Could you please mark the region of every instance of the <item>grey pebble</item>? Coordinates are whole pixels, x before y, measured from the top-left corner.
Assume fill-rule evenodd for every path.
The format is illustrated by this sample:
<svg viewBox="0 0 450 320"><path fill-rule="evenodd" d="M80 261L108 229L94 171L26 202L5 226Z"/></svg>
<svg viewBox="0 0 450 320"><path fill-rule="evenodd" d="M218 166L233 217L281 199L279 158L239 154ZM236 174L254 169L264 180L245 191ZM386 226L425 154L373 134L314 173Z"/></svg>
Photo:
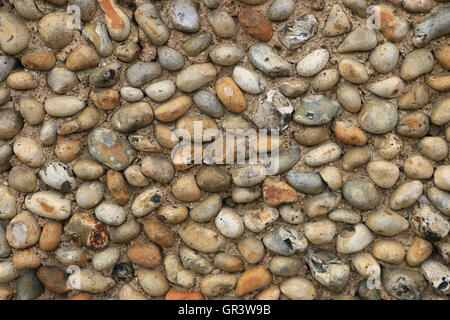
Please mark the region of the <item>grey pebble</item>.
<svg viewBox="0 0 450 320"><path fill-rule="evenodd" d="M231 197L234 202L239 204L242 203L249 203L255 201L260 198L262 194L261 190L257 187L252 187L248 188L242 187L234 187L231 193Z"/></svg>
<svg viewBox="0 0 450 320"><path fill-rule="evenodd" d="M296 2L293 0L275 0L270 6L267 11L267 16L270 20L275 21L280 21L285 20L290 17L293 12L295 8Z"/></svg>
<svg viewBox="0 0 450 320"><path fill-rule="evenodd" d="M318 29L319 22L315 16L311 14L306 14L308 15L303 15L290 22L288 22L285 26L279 33L279 40L284 46L290 50L293 50L299 48L317 33Z"/></svg>
<svg viewBox="0 0 450 320"><path fill-rule="evenodd" d="M450 193L448 192L435 187L430 187L427 192L427 196L428 200L432 203L434 207L442 213L447 216L450 216Z"/></svg>
<svg viewBox="0 0 450 320"><path fill-rule="evenodd" d="M162 68L172 71L176 71L184 67L185 61L183 55L176 50L171 48L167 46L162 46L157 48L158 56L158 60Z"/></svg>
<svg viewBox="0 0 450 320"><path fill-rule="evenodd" d="M56 122L52 119L49 119L44 122L41 127L40 132L39 139L42 144L46 146L52 145L56 140L57 136L57 126Z"/></svg>
<svg viewBox="0 0 450 320"><path fill-rule="evenodd" d="M16 59L13 57L6 55L2 55L4 56L0 56L0 82L3 82L9 75L12 71L16 65Z"/></svg>
<svg viewBox="0 0 450 320"><path fill-rule="evenodd" d="M279 209L280 216L287 222L291 224L295 224L296 225L302 223L304 219L304 215L302 211L299 209L297 209L288 204L281 206Z"/></svg>
<svg viewBox="0 0 450 320"><path fill-rule="evenodd" d="M183 47L184 51L190 56L196 56L198 55L209 47L213 41L213 39L211 35L207 33L199 33L194 35L186 41L184 42Z"/></svg>
<svg viewBox="0 0 450 320"><path fill-rule="evenodd" d="M223 42L213 47L209 52L209 56L212 62L218 65L223 66L231 66L239 62L243 59L245 51L243 47L239 45L232 42Z"/></svg>
<svg viewBox="0 0 450 320"><path fill-rule="evenodd" d="M339 193L325 192L318 195L315 195L305 202L305 211L309 218L313 218L325 215L332 211L336 209L340 202L342 197Z"/></svg>
<svg viewBox="0 0 450 320"><path fill-rule="evenodd" d="M36 188L36 176L28 170L21 167L16 166L11 168L10 172L8 176L8 182L11 188L17 191L21 192L28 193L32 191ZM1 191L4 203L2 209L3 213L8 212L8 208L12 213L14 210L14 204L11 197L14 194L4 186ZM18 186L22 183L28 183L28 185ZM20 183L19 180L23 180Z"/></svg>
<svg viewBox="0 0 450 320"><path fill-rule="evenodd" d="M374 209L379 205L381 201L381 197L377 189L371 182L360 179L355 179L347 181L343 184L342 193L344 198L354 207L358 209L365 210Z"/></svg>
<svg viewBox="0 0 450 320"><path fill-rule="evenodd" d="M125 208L112 202L104 201L98 205L95 210L95 215L97 219L106 224L110 226L118 226L125 222L127 213Z"/></svg>
<svg viewBox="0 0 450 320"><path fill-rule="evenodd" d="M392 104L385 100L374 98L372 98L364 103L358 117L358 121L362 128L366 131L373 134L381 134L386 133L390 131L396 126L398 119L398 115L396 107Z"/></svg>
<svg viewBox="0 0 450 320"><path fill-rule="evenodd" d="M213 266L211 262L207 258L191 249L186 247L180 249L179 253L182 263L184 267L194 271L195 272L204 275L211 273L213 270Z"/></svg>
<svg viewBox="0 0 450 320"><path fill-rule="evenodd" d="M292 171L287 172L286 177L287 182L297 190L303 193L312 195L320 193L325 190L326 186L319 173L311 172L302 172L294 170L290 170Z"/></svg>
<svg viewBox="0 0 450 320"><path fill-rule="evenodd" d="M211 195L200 202L197 206L190 210L189 214L192 219L197 222L206 222L210 221L216 217L222 206L222 200L220 195L216 194Z"/></svg>
<svg viewBox="0 0 450 320"><path fill-rule="evenodd" d="M250 116L251 120L256 124L258 128L270 130L271 129L278 129L282 131L288 128L290 123L291 115L294 109L289 99L288 99L276 90L270 90L267 94L265 99L261 99L258 104L255 104Z"/></svg>
<svg viewBox="0 0 450 320"><path fill-rule="evenodd" d="M116 131L126 133L132 132L140 128L144 127L148 125L152 122L154 117L152 107L146 102L137 102L125 106L120 108L119 110L115 112L111 119L111 125Z"/></svg>
<svg viewBox="0 0 450 320"><path fill-rule="evenodd" d="M111 232L110 233L110 238L113 243L123 244L131 241L138 237L142 230L141 224L134 220L132 219L125 222L121 225L119 227L113 228Z"/></svg>
<svg viewBox="0 0 450 320"><path fill-rule="evenodd" d="M170 19L174 28L180 31L185 32L189 32L193 33L198 31L200 27L200 17L198 12L196 6L192 0L174 0L171 5L169 13Z"/></svg>
<svg viewBox="0 0 450 320"><path fill-rule="evenodd" d="M228 13L224 8L221 7L216 9L209 12L207 16L209 22L214 31L219 37L226 38L232 38L237 34L239 27L237 23Z"/></svg>
<svg viewBox="0 0 450 320"><path fill-rule="evenodd" d="M89 153L100 162L115 170L122 170L129 166L136 156L136 150L134 150L129 142L121 137L111 129L103 128L96 128L89 133L88 140Z"/></svg>
<svg viewBox="0 0 450 320"><path fill-rule="evenodd" d="M120 90L120 96L125 100L129 102L133 102L140 101L144 96L143 92L140 89L132 87L122 87Z"/></svg>
<svg viewBox="0 0 450 320"><path fill-rule="evenodd" d="M159 77L162 73L161 64L154 62L143 62L139 61L129 66L126 72L126 76L128 81L131 86L136 87L140 87L149 82Z"/></svg>
<svg viewBox="0 0 450 320"><path fill-rule="evenodd" d="M301 99L301 102L293 116L294 121L301 124L310 126L315 125L319 125L328 123L334 118L340 114L342 109L340 105L336 100L332 100L323 95L313 95Z"/></svg>
<svg viewBox="0 0 450 320"><path fill-rule="evenodd" d="M8 88L0 88L0 106L10 101L11 101L10 89ZM1 61L0 63L1 65Z"/></svg>
<svg viewBox="0 0 450 320"><path fill-rule="evenodd" d="M430 41L436 39L445 35L449 34L450 30L450 7L440 7L434 15L430 16L425 19L421 23L414 25L414 31L413 42L416 47L421 47Z"/></svg>
<svg viewBox="0 0 450 320"><path fill-rule="evenodd" d="M304 155L304 163L309 166L314 167L323 165L334 161L338 159L341 155L342 151L339 145L333 142L328 142L330 143L325 143L319 146L314 148L310 151Z"/></svg>
<svg viewBox="0 0 450 320"><path fill-rule="evenodd" d="M291 257L279 256L275 256L270 260L269 265L269 270L274 274L278 276L288 277L296 275L300 272L304 265L300 259Z"/></svg>
<svg viewBox="0 0 450 320"><path fill-rule="evenodd" d="M160 102L164 101L168 99L174 94L176 90L176 86L174 82L170 80L160 80L162 81L157 81L150 84L145 90L146 95L151 99L155 101Z"/></svg>
<svg viewBox="0 0 450 320"><path fill-rule="evenodd" d="M89 77L89 82L92 86L103 87L110 87L117 83L119 80L120 75L120 71L122 67L120 63L114 62L99 68L94 71Z"/></svg>
<svg viewBox="0 0 450 320"><path fill-rule="evenodd" d="M314 248L307 251L305 255L305 260L314 279L317 281L327 289L335 293L340 292L345 288L350 275L350 267L347 261L329 251L318 248Z"/></svg>
<svg viewBox="0 0 450 320"><path fill-rule="evenodd" d="M309 87L309 82L303 79L297 79L295 80L287 81L283 82L279 85L279 89L281 93L285 96L289 98L296 98L306 93Z"/></svg>
<svg viewBox="0 0 450 320"><path fill-rule="evenodd" d="M286 77L294 75L294 68L292 64L287 61L269 46L262 43L258 43L253 45L249 48L248 55L249 60L254 66L265 74L272 77Z"/></svg>
<svg viewBox="0 0 450 320"><path fill-rule="evenodd" d="M84 209L90 209L96 206L102 200L104 196L105 188L103 184L99 181L93 181L89 182L86 182L80 185L76 193L76 202L78 206Z"/></svg>
<svg viewBox="0 0 450 320"><path fill-rule="evenodd" d="M211 9L215 9L220 6L221 0L203 0L204 5L208 8Z"/></svg>
<svg viewBox="0 0 450 320"><path fill-rule="evenodd" d="M423 292L427 286L426 281L422 274L414 269L402 267L387 267L382 269L381 278L384 290L393 296L399 299L406 300L421 300Z"/></svg>
<svg viewBox="0 0 450 320"><path fill-rule="evenodd" d="M119 248L115 247L109 247L95 254L92 259L92 264L95 270L99 271L111 268L113 266L117 263L120 257L120 252Z"/></svg>
<svg viewBox="0 0 450 320"><path fill-rule="evenodd" d="M15 287L17 295L18 300L33 300L40 296L40 295L44 293L45 289L43 285L40 281L36 275L36 270L28 270L23 274L16 280Z"/></svg>
<svg viewBox="0 0 450 320"><path fill-rule="evenodd" d="M269 232L264 235L263 240L264 245L271 251L284 256L290 256L296 253L305 251L308 245L308 242L305 236L296 229L292 227L282 225L277 227L272 231Z"/></svg>
<svg viewBox="0 0 450 320"><path fill-rule="evenodd" d="M21 130L23 126L23 119L19 112L14 109L4 109L0 111L0 139L5 140L11 139L18 134Z"/></svg>
<svg viewBox="0 0 450 320"><path fill-rule="evenodd" d="M12 250L7 240L6 235L6 231L3 225L0 224L0 257L3 258L7 258L12 252Z"/></svg>
<svg viewBox="0 0 450 320"><path fill-rule="evenodd" d="M431 242L435 242L440 240L446 237L450 231L450 224L447 219L438 212L434 210L431 206L425 203L417 203L414 207L410 212L409 221L411 227L416 234L422 237Z"/></svg>
<svg viewBox="0 0 450 320"><path fill-rule="evenodd" d="M62 94L66 93L73 89L78 83L78 79L75 73L65 68L59 67L55 67L49 72L47 80L48 85L50 86L55 93Z"/></svg>
<svg viewBox="0 0 450 320"><path fill-rule="evenodd" d="M225 109L222 103L221 103L216 95L206 90L199 90L194 93L193 99L198 108L203 112L208 115L214 118L218 118L222 117L225 113Z"/></svg>

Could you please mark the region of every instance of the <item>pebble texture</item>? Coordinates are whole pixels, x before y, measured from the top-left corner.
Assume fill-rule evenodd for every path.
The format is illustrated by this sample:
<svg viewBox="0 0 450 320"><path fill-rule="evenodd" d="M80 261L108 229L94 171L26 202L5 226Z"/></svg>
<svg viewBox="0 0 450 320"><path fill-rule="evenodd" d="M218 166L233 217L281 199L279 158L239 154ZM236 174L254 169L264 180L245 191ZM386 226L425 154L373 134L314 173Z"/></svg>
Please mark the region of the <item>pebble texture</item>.
<svg viewBox="0 0 450 320"><path fill-rule="evenodd" d="M448 155L450 135L449 60L450 9L448 1L392 0L378 4L363 0L241 0L237 1L193 0L143 1L139 0L0 1L0 219L0 298L20 300L47 299L141 300L146 299L266 299L319 300L342 299L449 299L450 164ZM277 130L267 140L245 141L243 155L275 153L277 143L280 147L279 159L262 163L224 164L218 149L239 155L237 146L222 145L218 132L231 129L238 139L249 129ZM75 27L66 11L68 5L80 6L81 23ZM380 10L380 30L367 26L372 22L368 10ZM377 271L381 285L374 291L367 281ZM203 159L192 153L188 140L200 146ZM65 274L68 266L80 266L80 274Z"/></svg>

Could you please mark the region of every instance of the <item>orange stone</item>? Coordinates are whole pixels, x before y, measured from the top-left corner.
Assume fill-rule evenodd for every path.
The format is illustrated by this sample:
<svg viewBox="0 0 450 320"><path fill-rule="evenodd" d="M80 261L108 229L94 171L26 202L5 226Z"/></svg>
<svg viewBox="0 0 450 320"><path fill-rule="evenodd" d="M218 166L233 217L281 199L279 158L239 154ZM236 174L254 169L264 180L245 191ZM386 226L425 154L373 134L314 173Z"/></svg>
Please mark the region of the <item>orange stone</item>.
<svg viewBox="0 0 450 320"><path fill-rule="evenodd" d="M272 38L273 32L272 26L269 21L265 18L264 14L259 11L249 8L243 8L238 15L238 19L240 24L245 28L250 35L262 41L268 41Z"/></svg>
<svg viewBox="0 0 450 320"><path fill-rule="evenodd" d="M258 265L245 271L240 277L238 281L237 285L235 289L236 296L241 296L263 288L268 285L272 282L272 277L270 273L267 268L262 265Z"/></svg>
<svg viewBox="0 0 450 320"><path fill-rule="evenodd" d="M364 146L367 142L367 135L360 129L356 127L346 123L342 121L336 121L334 128L334 132L339 141L345 144L352 145L360 146Z"/></svg>
<svg viewBox="0 0 450 320"><path fill-rule="evenodd" d="M148 244L136 244L129 248L127 252L128 256L132 262L146 268L154 268L162 264L162 258L159 249L156 245L150 243Z"/></svg>
<svg viewBox="0 0 450 320"><path fill-rule="evenodd" d="M177 291L173 289L172 289L167 292L167 293L165 297L165 300L205 300L204 296L199 292L189 292Z"/></svg>
<svg viewBox="0 0 450 320"><path fill-rule="evenodd" d="M266 178L263 184L263 195L264 201L267 205L272 206L277 206L284 203L290 203L298 201L298 195L296 191L290 186L286 182L278 181L274 179Z"/></svg>
<svg viewBox="0 0 450 320"><path fill-rule="evenodd" d="M41 233L39 242L39 246L42 251L51 251L57 248L60 242L63 230L62 224L58 222L54 221L48 221L44 226Z"/></svg>
<svg viewBox="0 0 450 320"><path fill-rule="evenodd" d="M228 110L234 113L240 113L246 110L247 106L247 102L245 97L241 90L237 85L233 79L229 77L221 77L216 83L216 92L220 101L221 101Z"/></svg>

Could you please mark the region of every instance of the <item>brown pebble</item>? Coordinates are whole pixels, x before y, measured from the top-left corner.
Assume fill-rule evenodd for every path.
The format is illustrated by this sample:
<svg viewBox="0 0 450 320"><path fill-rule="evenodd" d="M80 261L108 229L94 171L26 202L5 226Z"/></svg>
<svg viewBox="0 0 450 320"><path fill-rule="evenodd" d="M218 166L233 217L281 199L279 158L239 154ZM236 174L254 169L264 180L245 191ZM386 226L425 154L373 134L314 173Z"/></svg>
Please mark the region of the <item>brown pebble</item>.
<svg viewBox="0 0 450 320"><path fill-rule="evenodd" d="M434 51L436 59L447 69L450 69L450 44L448 44L446 45L440 46Z"/></svg>
<svg viewBox="0 0 450 320"><path fill-rule="evenodd" d="M157 246L153 244L149 243L147 244L137 244L128 249L127 254L130 260L134 263L146 268L155 268L162 264L162 258L159 250Z"/></svg>
<svg viewBox="0 0 450 320"><path fill-rule="evenodd" d="M344 144L360 146L364 146L367 142L367 136L364 131L355 126L349 124L342 121L336 121L333 130L338 140Z"/></svg>
<svg viewBox="0 0 450 320"><path fill-rule="evenodd" d="M66 62L66 66L69 70L76 71L85 70L97 66L100 60L96 50L88 45L81 44L67 57Z"/></svg>
<svg viewBox="0 0 450 320"><path fill-rule="evenodd" d="M181 176L172 186L172 193L176 199L182 201L193 202L198 201L201 197L201 191L197 185L195 178L191 173L186 173Z"/></svg>
<svg viewBox="0 0 450 320"><path fill-rule="evenodd" d="M37 276L47 290L53 293L58 294L63 294L69 291L69 287L67 285L66 277L65 272L61 269L57 267L53 266L42 266L37 272Z"/></svg>
<svg viewBox="0 0 450 320"><path fill-rule="evenodd" d="M110 192L114 198L119 204L123 206L123 205L127 204L131 197L131 192L129 186L121 172L113 170L108 170L106 178L107 187Z"/></svg>
<svg viewBox="0 0 450 320"><path fill-rule="evenodd" d="M118 91L111 89L102 89L96 88L91 90L89 94L90 101L97 107L102 110L108 111L114 109L120 105L120 95Z"/></svg>
<svg viewBox="0 0 450 320"><path fill-rule="evenodd" d="M34 269L38 268L41 264L41 259L37 253L31 248L19 251L13 256L12 260L15 267L16 268L20 270L27 270Z"/></svg>
<svg viewBox="0 0 450 320"><path fill-rule="evenodd" d="M48 71L52 69L55 66L56 62L55 56L53 52L30 52L21 57L21 61L22 65L26 68L31 70Z"/></svg>
<svg viewBox="0 0 450 320"><path fill-rule="evenodd" d="M298 201L298 195L296 191L290 186L287 183L273 179L266 178L264 182L262 187L264 202L268 205L274 207L278 206L285 203L292 203Z"/></svg>
<svg viewBox="0 0 450 320"><path fill-rule="evenodd" d="M10 74L6 80L6 84L12 89L19 90L27 90L34 89L38 87L38 83L30 73L23 71L19 71L21 72L17 72Z"/></svg>
<svg viewBox="0 0 450 320"><path fill-rule="evenodd" d="M416 267L418 266L428 258L431 254L433 250L433 246L427 241L421 238L417 237L411 244L407 251L406 258L406 263L412 267Z"/></svg>
<svg viewBox="0 0 450 320"><path fill-rule="evenodd" d="M44 224L40 237L39 244L40 249L44 251L51 251L57 248L60 242L63 230L62 224L58 222L54 221L50 221Z"/></svg>
<svg viewBox="0 0 450 320"><path fill-rule="evenodd" d="M5 300L11 300L14 295L14 292L12 288L8 285L0 285L0 301Z"/></svg>
<svg viewBox="0 0 450 320"><path fill-rule="evenodd" d="M258 265L243 272L239 279L235 289L236 296L242 296L265 287L272 282L272 277L270 273L267 268L262 265Z"/></svg>
<svg viewBox="0 0 450 320"><path fill-rule="evenodd" d="M55 154L57 158L63 162L70 162L76 159L81 153L83 149L83 142L79 140L63 139L62 138L57 141L55 148Z"/></svg>
<svg viewBox="0 0 450 320"><path fill-rule="evenodd" d="M250 35L262 41L268 42L271 39L273 34L273 30L271 25L269 21L267 20L262 12L249 8L245 8L239 11L238 18L239 22L247 31Z"/></svg>
<svg viewBox="0 0 450 320"><path fill-rule="evenodd" d="M192 98L188 96L179 96L157 107L154 111L155 118L163 122L171 122L179 118L187 112L192 106Z"/></svg>
<svg viewBox="0 0 450 320"><path fill-rule="evenodd" d="M162 222L156 218L152 217L144 220L143 225L144 232L149 240L163 247L171 247L174 243L175 239L172 230L169 228Z"/></svg>

